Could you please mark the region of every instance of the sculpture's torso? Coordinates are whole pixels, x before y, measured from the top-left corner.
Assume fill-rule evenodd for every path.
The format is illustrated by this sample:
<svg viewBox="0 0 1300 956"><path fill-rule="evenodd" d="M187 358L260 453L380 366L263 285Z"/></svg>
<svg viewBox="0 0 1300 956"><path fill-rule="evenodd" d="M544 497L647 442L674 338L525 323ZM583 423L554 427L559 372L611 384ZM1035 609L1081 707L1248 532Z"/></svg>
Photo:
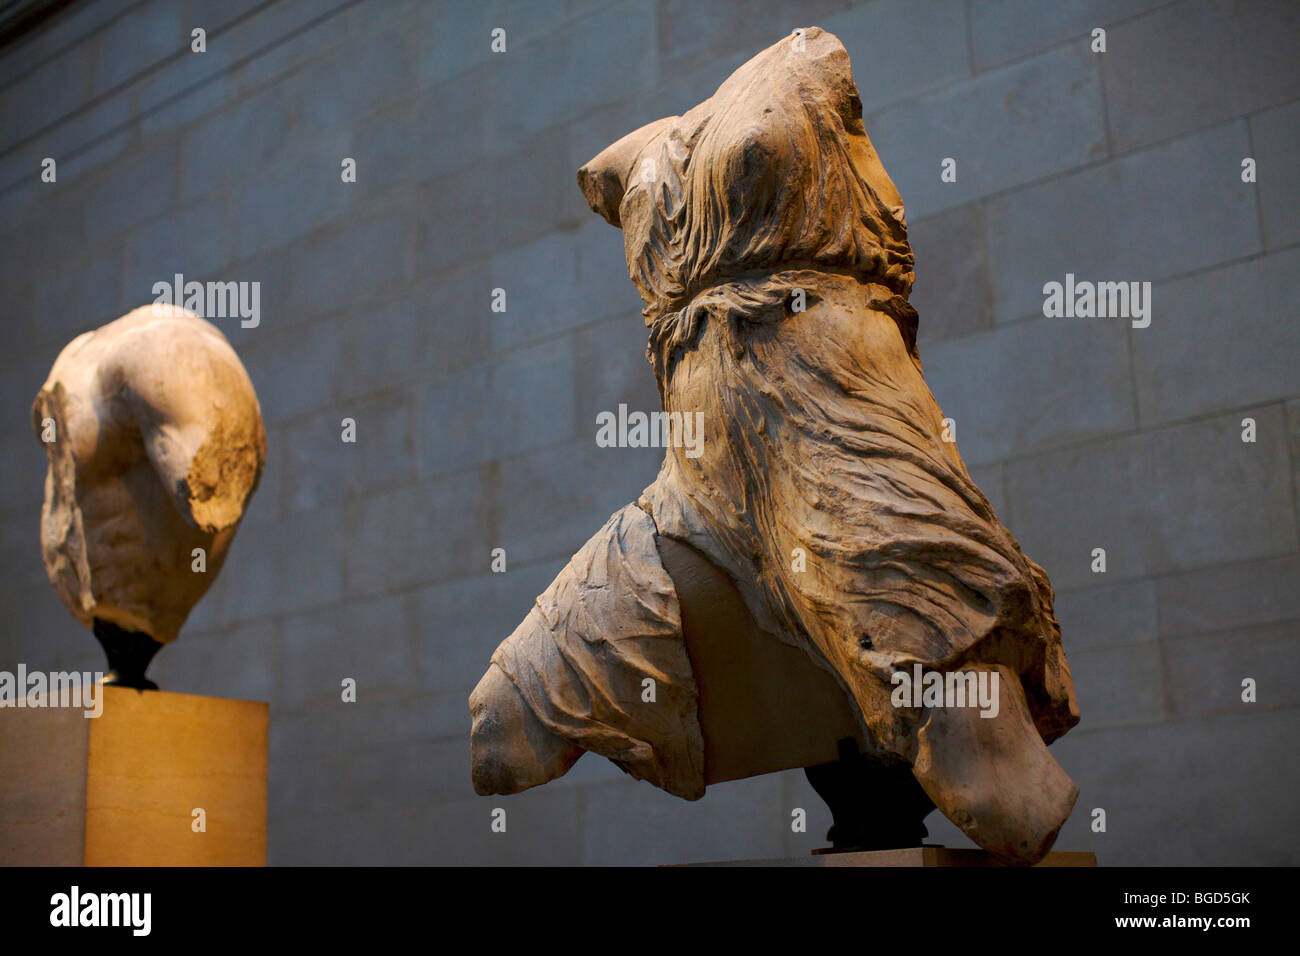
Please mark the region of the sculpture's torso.
<svg viewBox="0 0 1300 956"><path fill-rule="evenodd" d="M96 617L165 642L174 639L189 612L220 569L264 455L264 434L252 385L226 339L205 321L180 310L144 308L72 341L58 357L33 406L33 424L39 436L52 424L54 441L45 441L49 461L41 534L43 556L50 579L69 609L87 626ZM234 502L198 486L196 462L211 456L213 442L235 439L224 455L246 474Z"/></svg>
<svg viewBox="0 0 1300 956"><path fill-rule="evenodd" d="M653 122L613 143L579 171L579 185L593 210L622 230L629 274L646 303L648 353L669 421L693 422L704 438L668 449L658 479L587 542L497 652L471 700L474 786L481 792L515 792L564 773L583 749L599 753L679 797L698 798L709 781L778 769L786 755L816 759L823 738L844 733L844 710L862 723L856 736L881 774L908 765L921 813L929 800L982 846L1020 863L1042 858L1078 792L1045 747L1079 720L1046 574L1026 557L969 476L921 371L909 294L914 268L901 201L863 129L861 103L840 41L813 27L772 45L732 74L709 99L682 115ZM819 719L761 731L773 746L754 745L733 728L763 725L728 697L779 685L788 667L768 641L793 647L834 682L797 679L811 694L832 698ZM894 698L895 678L922 670L950 684L967 679L1002 688L997 709ZM729 577L748 615L732 607L725 620L689 610L729 591L716 575ZM693 547L704 570L683 575L665 540ZM746 662L731 668L713 645L732 647Z"/></svg>

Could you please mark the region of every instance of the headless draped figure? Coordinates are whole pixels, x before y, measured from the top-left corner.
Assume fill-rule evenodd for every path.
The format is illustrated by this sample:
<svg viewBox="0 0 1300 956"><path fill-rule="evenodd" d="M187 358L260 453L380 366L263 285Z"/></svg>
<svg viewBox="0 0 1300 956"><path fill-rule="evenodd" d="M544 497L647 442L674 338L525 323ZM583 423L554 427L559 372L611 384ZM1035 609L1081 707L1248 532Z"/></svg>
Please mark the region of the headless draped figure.
<svg viewBox="0 0 1300 956"><path fill-rule="evenodd" d="M923 377L910 292L914 269L901 199L866 134L847 55L836 37L811 27L780 41L741 67L703 104L628 134L579 170L579 184L593 210L622 230L629 274L644 298L649 358L668 417L692 415L704 425L700 447L669 446L658 479L585 545L501 646L471 700L473 777L480 792L513 792L562 775L585 750L605 755L633 775L692 800L712 782L855 755L852 788L818 786L831 803L867 807L855 826L884 846L890 815L910 842L934 805L982 846L1011 862L1034 862L1047 853L1078 792L1045 747L1080 719L1046 574L1024 554L971 479ZM996 688L995 704L981 708L897 693L901 682L923 672L954 688Z"/></svg>

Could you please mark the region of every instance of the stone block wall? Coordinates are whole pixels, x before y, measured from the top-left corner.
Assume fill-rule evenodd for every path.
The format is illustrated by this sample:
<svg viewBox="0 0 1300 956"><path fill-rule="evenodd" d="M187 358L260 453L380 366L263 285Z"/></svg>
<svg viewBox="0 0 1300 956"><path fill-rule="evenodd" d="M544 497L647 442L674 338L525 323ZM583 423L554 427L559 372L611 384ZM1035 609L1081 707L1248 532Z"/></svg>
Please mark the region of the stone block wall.
<svg viewBox="0 0 1300 956"><path fill-rule="evenodd" d="M1085 720L1054 748L1083 791L1058 847L1095 850L1103 864L1295 864L1300 708L1300 299L1296 159L1300 139L1300 8L1287 0L811 0L601 0L450 2L403 0L126 0L78 4L0 50L0 290L7 344L0 358L0 668L93 669L102 659L43 578L37 533L45 457L30 429L28 406L63 343L151 299L152 284L173 277L261 282L261 324L217 320L249 367L268 424L269 466L220 578L152 673L169 690L271 701L270 858L272 863L654 863L803 854L822 843L829 816L798 771L717 786L698 804L676 800L588 755L561 781L513 798L477 798L469 784L467 696L493 650L576 548L656 475L660 451L596 447L598 411L658 407L636 294L626 275L619 234L586 210L574 170L622 133L695 104L750 55L800 26L817 24L841 37L852 58L868 129L909 210L924 370L976 478L1025 549L1049 571ZM1151 323L1044 316L1044 282L1090 280L1151 282ZM937 843L970 844L936 813L930 830ZM495 806L507 808L507 833L489 830ZM506 549L507 573L491 573L491 549ZM790 832L793 809L808 810L808 832ZM1258 681L1258 702L1240 701L1244 677ZM57 182L40 181L42 158L57 160ZM357 442L340 441L342 419L355 419ZM191 52L193 28L206 30L206 53ZM356 703L340 700L345 677L358 683ZM345 157L356 159L357 182L340 180ZM1245 157L1257 161L1257 182L1241 181ZM1094 807L1106 810L1106 832L1090 828Z"/></svg>

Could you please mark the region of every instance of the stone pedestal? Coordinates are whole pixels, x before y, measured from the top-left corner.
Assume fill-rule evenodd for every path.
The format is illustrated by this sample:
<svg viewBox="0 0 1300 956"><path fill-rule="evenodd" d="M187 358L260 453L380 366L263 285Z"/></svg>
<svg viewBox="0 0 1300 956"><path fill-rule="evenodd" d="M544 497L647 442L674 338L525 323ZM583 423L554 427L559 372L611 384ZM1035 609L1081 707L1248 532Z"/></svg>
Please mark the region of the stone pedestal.
<svg viewBox="0 0 1300 956"><path fill-rule="evenodd" d="M719 866L861 867L1000 867L1006 865L986 851L974 849L954 849L937 846L923 846L911 848L864 852L837 852L815 853L807 857L725 861L689 865ZM1095 854L1091 852L1058 851L1049 853L1036 867L1093 867L1097 866Z"/></svg>
<svg viewBox="0 0 1300 956"><path fill-rule="evenodd" d="M268 707L265 703L105 687L102 715L89 719L77 708L0 708L0 865L166 866L265 865L266 853ZM203 829L199 831L197 809L202 809Z"/></svg>

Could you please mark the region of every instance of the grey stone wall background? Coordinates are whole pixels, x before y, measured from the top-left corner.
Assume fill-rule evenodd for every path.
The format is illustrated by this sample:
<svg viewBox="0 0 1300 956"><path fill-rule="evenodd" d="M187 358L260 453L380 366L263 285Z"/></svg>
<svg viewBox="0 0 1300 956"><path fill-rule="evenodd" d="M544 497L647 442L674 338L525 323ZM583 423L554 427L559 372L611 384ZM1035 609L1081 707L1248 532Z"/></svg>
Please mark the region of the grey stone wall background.
<svg viewBox="0 0 1300 956"><path fill-rule="evenodd" d="M37 534L45 459L28 423L29 402L67 340L151 299L152 283L172 277L261 281L262 325L217 320L249 367L268 423L269 467L220 578L152 672L168 690L271 701L270 858L273 863L647 863L804 854L820 844L829 818L798 771L719 786L694 805L674 799L588 755L565 779L515 798L476 798L469 783L466 697L493 650L575 548L655 476L660 452L596 448L596 411L657 407L635 292L626 277L619 234L587 211L573 180L577 166L626 131L694 105L752 53L813 22L839 35L851 54L869 131L909 209L925 372L976 478L1024 547L1051 575L1085 721L1053 749L1083 791L1057 847L1095 850L1102 864L1297 863L1297 725L1300 679L1300 321L1297 151L1300 147L1300 8L1288 0L915 0L726 3L665 0L451 3L366 0L82 2L0 53L0 291L7 344L0 357L0 668L95 669L102 658L44 581ZM1153 322L1043 318L1041 287L1064 276L1153 282ZM932 837L953 846L970 844L935 813ZM809 810L809 833L790 833L792 808ZM1258 680L1259 702L1239 702L1241 678ZM493 547L507 549L508 573L488 572ZM508 833L489 832L494 806L508 809ZM57 184L38 181L44 156L58 160ZM357 159L358 183L340 183L341 158ZM942 158L958 159L958 182L940 183ZM357 420L357 444L340 443L341 418ZM507 289L508 311L489 311L491 288ZM207 53L188 50L194 26L207 29ZM1257 159L1258 183L1241 183L1241 160ZM342 678L357 679L357 703L340 702ZM1092 28L1107 29L1107 52L1089 50ZM1106 833L1089 831L1093 807L1107 810ZM507 53L489 51L494 27L506 29ZM1095 547L1107 549L1107 572L1090 571ZM1257 421L1257 442L1240 440L1245 417Z"/></svg>

